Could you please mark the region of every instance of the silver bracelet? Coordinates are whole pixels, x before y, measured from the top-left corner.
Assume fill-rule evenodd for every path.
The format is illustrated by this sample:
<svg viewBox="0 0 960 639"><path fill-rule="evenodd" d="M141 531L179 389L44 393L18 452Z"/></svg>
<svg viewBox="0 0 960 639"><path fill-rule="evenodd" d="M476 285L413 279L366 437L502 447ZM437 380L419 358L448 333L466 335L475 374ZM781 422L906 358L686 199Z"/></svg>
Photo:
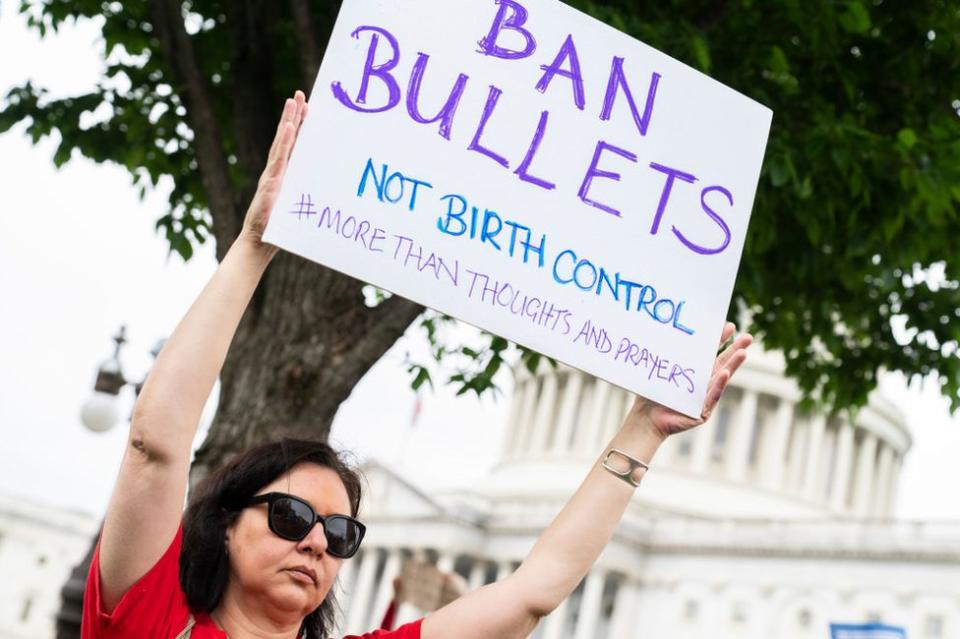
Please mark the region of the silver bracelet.
<svg viewBox="0 0 960 639"><path fill-rule="evenodd" d="M646 463L637 459L618 449L610 449L602 462L602 466L606 470L634 487L639 487L643 474L638 479L635 474L638 469L642 469L646 473L649 469L649 465ZM619 462L616 466L611 458L617 457ZM624 464L629 467L624 469Z"/></svg>

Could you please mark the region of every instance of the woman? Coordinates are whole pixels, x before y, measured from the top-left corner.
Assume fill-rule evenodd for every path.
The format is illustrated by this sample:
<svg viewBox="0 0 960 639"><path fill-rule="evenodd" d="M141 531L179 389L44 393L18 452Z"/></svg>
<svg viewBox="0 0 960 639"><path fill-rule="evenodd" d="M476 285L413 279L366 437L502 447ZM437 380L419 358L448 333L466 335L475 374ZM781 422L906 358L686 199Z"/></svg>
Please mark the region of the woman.
<svg viewBox="0 0 960 639"><path fill-rule="evenodd" d="M192 498L181 527L181 513L187 484L191 447L203 406L220 371L234 332L262 274L277 250L260 240L306 111L305 96L299 91L286 104L267 163L240 234L211 279L165 345L135 406L128 444L88 581L83 624L84 639L115 637L222 639L327 637L333 606L329 594L343 561L349 561L363 537L363 525L355 520L361 494L356 477L326 445L287 441L254 449L211 476ZM742 334L716 360L701 419L693 419L639 397L621 427L575 493L512 576L461 597L423 619L391 632L377 631L369 636L403 639L500 639L526 636L575 589L611 537L649 461L666 437L703 423L714 408L730 378L745 359L751 337ZM729 340L735 328L727 324L721 342Z"/></svg>

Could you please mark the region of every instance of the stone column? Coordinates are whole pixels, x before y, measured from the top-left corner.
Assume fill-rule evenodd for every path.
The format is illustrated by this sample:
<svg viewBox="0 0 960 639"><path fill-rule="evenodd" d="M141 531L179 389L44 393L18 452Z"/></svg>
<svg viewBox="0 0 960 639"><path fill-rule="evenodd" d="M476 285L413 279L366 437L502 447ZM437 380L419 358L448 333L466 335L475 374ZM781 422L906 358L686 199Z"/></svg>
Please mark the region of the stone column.
<svg viewBox="0 0 960 639"><path fill-rule="evenodd" d="M735 414L727 444L725 464L726 476L733 481L743 481L746 477L750 445L756 423L758 396L756 392L748 389L744 389L738 408Z"/></svg>
<svg viewBox="0 0 960 639"><path fill-rule="evenodd" d="M814 500L817 496L817 487L822 485L820 473L822 465L822 445L826 424L826 417L821 414L813 414L809 422L806 447L807 453L802 482L802 494L805 499Z"/></svg>
<svg viewBox="0 0 960 639"><path fill-rule="evenodd" d="M339 585L338 592L345 596L351 593L353 589L353 584L356 574L358 563L360 559L360 555L356 555L352 558L344 561L338 575L337 581Z"/></svg>
<svg viewBox="0 0 960 639"><path fill-rule="evenodd" d="M580 448L578 452L592 454L601 445L599 442L603 433L605 417L608 406L608 401L612 387L609 383L598 378L595 382L595 387L588 414L584 442L584 447Z"/></svg>
<svg viewBox="0 0 960 639"><path fill-rule="evenodd" d="M364 625L364 629L378 628L385 612L393 596L393 580L400 572L402 561L402 554L400 548L388 549L383 572L373 600L373 606L370 612L370 617Z"/></svg>
<svg viewBox="0 0 960 639"><path fill-rule="evenodd" d="M695 473L704 473L709 463L713 440L715 436L714 431L716 424L716 420L717 410L706 423L695 429L693 433L685 435L695 437L692 444L690 468Z"/></svg>
<svg viewBox="0 0 960 639"><path fill-rule="evenodd" d="M481 558L475 558L468 580L468 590L473 591L485 585L487 562Z"/></svg>
<svg viewBox="0 0 960 639"><path fill-rule="evenodd" d="M563 601L551 614L547 616L544 622L544 629L542 639L564 639L570 635L566 631L567 611L569 598Z"/></svg>
<svg viewBox="0 0 960 639"><path fill-rule="evenodd" d="M891 516L896 510L899 485L899 478L903 463L903 458L901 454L895 453L891 471L889 477L889 481L887 489L887 497L885 505L886 509L886 515Z"/></svg>
<svg viewBox="0 0 960 639"><path fill-rule="evenodd" d="M581 393L584 374L576 370L569 370L567 374L567 379L562 396L556 426L556 430L551 450L555 453L568 453L571 434L574 429Z"/></svg>
<svg viewBox="0 0 960 639"><path fill-rule="evenodd" d="M872 433L865 433L857 454L853 493L853 511L860 516L865 516L869 514L869 510L873 488L871 484L874 478L874 471L877 443L877 439Z"/></svg>
<svg viewBox="0 0 960 639"><path fill-rule="evenodd" d="M676 448L679 444L679 438L675 437L668 437L659 447L656 454L655 460L658 467L672 467L675 460L676 454Z"/></svg>
<svg viewBox="0 0 960 639"><path fill-rule="evenodd" d="M528 387L525 379L518 379L513 391L512 398L512 402L507 423L508 432L504 440L504 445L501 457L508 460L512 455L516 447L517 436L520 423L520 418L525 401L525 397Z"/></svg>
<svg viewBox="0 0 960 639"><path fill-rule="evenodd" d="M785 399L780 398L771 423L768 427L767 436L763 438L761 450L758 461L760 469L760 482L766 488L775 490L781 488L783 483L786 451L789 440L790 430L794 415L793 403Z"/></svg>
<svg viewBox="0 0 960 639"><path fill-rule="evenodd" d="M801 486L804 458L807 426L806 419L798 418L794 418L793 425L790 435L790 440L788 457L786 470L787 474L785 484L786 488L791 492L798 492Z"/></svg>
<svg viewBox="0 0 960 639"><path fill-rule="evenodd" d="M612 439L621 424L625 414L623 411L624 399L623 399L627 392L617 387L611 386L610 392L607 401L607 405L604 414L602 432L599 438L597 449L598 451Z"/></svg>
<svg viewBox="0 0 960 639"><path fill-rule="evenodd" d="M539 393L540 379L535 376L527 381L527 388L525 391L525 398L523 406L520 412L519 421L516 427L516 440L513 450L513 457L515 458L523 456L529 452L528 448L530 436L533 426L533 421Z"/></svg>
<svg viewBox="0 0 960 639"><path fill-rule="evenodd" d="M893 469L893 460L894 454L889 445L881 443L875 476L873 483L876 489L872 498L871 505L870 514L875 517L885 517L887 514L888 492L890 484L889 478Z"/></svg>
<svg viewBox="0 0 960 639"><path fill-rule="evenodd" d="M504 579L513 573L513 562L509 560L504 560L497 563L497 570L496 574L495 581L500 581Z"/></svg>
<svg viewBox="0 0 960 639"><path fill-rule="evenodd" d="M584 382L581 394L575 410L574 427L574 434L571 453L575 455L582 455L586 448L591 429L589 419L592 408L593 400L597 392L597 379L591 377L584 373Z"/></svg>
<svg viewBox="0 0 960 639"><path fill-rule="evenodd" d="M831 487L831 472L835 471L835 467L837 462L836 457L837 438L838 430L832 427L828 421L821 443L820 461L815 490L815 498L817 502L829 503L829 491Z"/></svg>
<svg viewBox="0 0 960 639"><path fill-rule="evenodd" d="M558 381L556 372L547 372L544 378L533 421L533 430L530 440L530 452L535 454L545 452L549 435L556 421L556 406L558 390Z"/></svg>
<svg viewBox="0 0 960 639"><path fill-rule="evenodd" d="M574 639L595 639L595 632L599 619L606 572L595 568L587 575L580 606Z"/></svg>
<svg viewBox="0 0 960 639"><path fill-rule="evenodd" d="M832 484L829 490L830 507L835 511L841 512L846 510L848 493L851 482L850 477L853 460L854 426L845 420L839 423L837 439L836 464Z"/></svg>
<svg viewBox="0 0 960 639"><path fill-rule="evenodd" d="M350 595L349 613L347 616L346 633L360 634L369 630L365 625L370 605L370 601L379 560L379 550L375 548L368 548L362 558L354 588Z"/></svg>
<svg viewBox="0 0 960 639"><path fill-rule="evenodd" d="M360 559L361 555L356 555L352 558L344 561L339 572L337 579L335 592L340 603L340 610L337 612L334 624L335 635L340 636L344 634L347 613L349 612L350 604L352 600L353 583L356 576L357 568L357 563Z"/></svg>
<svg viewBox="0 0 960 639"><path fill-rule="evenodd" d="M442 552L439 557L436 566L439 571L446 573L450 573L454 572L455 560L455 554L448 552Z"/></svg>
<svg viewBox="0 0 960 639"><path fill-rule="evenodd" d="M636 636L636 628L633 623L636 616L638 589L636 585L628 579L624 579L619 585L614 602L613 616L611 622L609 637L614 638L624 638Z"/></svg>

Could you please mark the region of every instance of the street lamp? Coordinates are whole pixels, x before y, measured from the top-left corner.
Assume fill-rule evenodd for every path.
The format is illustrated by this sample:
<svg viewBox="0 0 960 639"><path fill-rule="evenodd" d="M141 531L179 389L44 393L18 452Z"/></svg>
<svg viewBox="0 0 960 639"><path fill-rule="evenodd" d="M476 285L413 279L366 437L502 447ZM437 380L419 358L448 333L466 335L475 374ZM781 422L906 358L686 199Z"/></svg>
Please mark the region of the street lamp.
<svg viewBox="0 0 960 639"><path fill-rule="evenodd" d="M119 415L118 396L122 388L127 385L133 385L135 397L140 391L146 378L138 382L129 381L124 376L119 359L120 350L126 342L126 328L122 325L113 339L115 346L112 357L101 364L98 369L93 395L85 402L81 409L81 420L88 429L97 432L104 432L112 428L118 420ZM74 567L68 580L61 590L61 606L56 617L56 638L61 639L75 639L80 636L82 605L86 579L99 534L94 539L85 558L78 565ZM166 340L159 340L151 353L155 360Z"/></svg>
<svg viewBox="0 0 960 639"><path fill-rule="evenodd" d="M120 414L117 398L122 388L127 385L132 385L137 396L143 385L143 380L139 382L130 381L124 376L119 359L120 350L127 341L125 326L121 326L117 334L112 338L115 343L113 356L99 365L93 394L81 407L81 421L88 429L95 432L104 432L110 430L117 422ZM156 359L163 345L164 340L160 340L150 354Z"/></svg>

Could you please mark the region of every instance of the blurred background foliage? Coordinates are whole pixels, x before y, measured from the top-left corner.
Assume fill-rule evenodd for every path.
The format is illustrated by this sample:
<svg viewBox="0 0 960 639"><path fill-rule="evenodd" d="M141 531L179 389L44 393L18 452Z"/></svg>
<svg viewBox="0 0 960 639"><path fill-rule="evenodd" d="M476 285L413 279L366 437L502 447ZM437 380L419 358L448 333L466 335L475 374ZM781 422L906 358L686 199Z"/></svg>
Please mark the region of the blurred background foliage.
<svg viewBox="0 0 960 639"><path fill-rule="evenodd" d="M730 315L748 309L754 331L768 348L783 350L789 370L812 400L837 410L862 406L881 369L922 376L936 371L943 393L960 409L960 240L960 4L953 0L666 0L659 2L573 0L570 4L698 69L773 109L774 122ZM79 153L96 161L122 164L140 189L153 189L164 175L173 178L169 212L156 223L174 251L189 260L195 246L213 235L224 245L249 201L283 96L311 83L339 6L339 1L189 1L105 2L93 0L23 0L23 15L43 35L73 20L93 19L102 27L105 67L99 86L88 94L55 99L28 81L10 92L0 105L0 133L21 122L34 141L50 135L61 141L53 161L59 166ZM444 343L440 326L449 319L429 311L419 319L436 361L458 361L446 380L477 393L488 391L510 345L491 334L481 346ZM431 382L437 362L409 362L415 388ZM230 188L213 183L202 167L220 161ZM190 88L199 82L209 102L200 106ZM526 363L536 367L539 355L523 350ZM182 16L184 40L170 25Z"/></svg>

